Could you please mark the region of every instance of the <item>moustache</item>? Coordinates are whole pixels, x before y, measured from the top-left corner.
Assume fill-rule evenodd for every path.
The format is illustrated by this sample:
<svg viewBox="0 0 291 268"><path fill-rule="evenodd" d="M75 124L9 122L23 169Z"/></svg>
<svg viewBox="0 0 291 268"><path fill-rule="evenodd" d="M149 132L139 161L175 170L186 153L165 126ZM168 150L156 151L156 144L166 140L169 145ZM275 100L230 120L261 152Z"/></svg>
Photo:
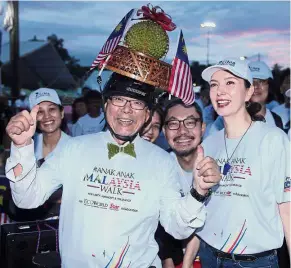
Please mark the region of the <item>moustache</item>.
<svg viewBox="0 0 291 268"><path fill-rule="evenodd" d="M178 141L178 140L183 138L184 139L189 139L194 140L195 137L194 136L190 136L180 135L182 136L178 136L173 139L174 142Z"/></svg>

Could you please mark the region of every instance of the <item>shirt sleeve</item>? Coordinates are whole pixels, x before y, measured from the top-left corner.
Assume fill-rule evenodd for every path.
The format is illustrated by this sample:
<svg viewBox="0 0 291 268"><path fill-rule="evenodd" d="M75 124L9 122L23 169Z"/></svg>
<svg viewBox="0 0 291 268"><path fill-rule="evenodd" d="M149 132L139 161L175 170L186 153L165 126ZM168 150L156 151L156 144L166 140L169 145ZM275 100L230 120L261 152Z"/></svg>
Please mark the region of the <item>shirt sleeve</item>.
<svg viewBox="0 0 291 268"><path fill-rule="evenodd" d="M72 130L72 136L74 137L83 135L83 131L82 126L78 121L73 125Z"/></svg>
<svg viewBox="0 0 291 268"><path fill-rule="evenodd" d="M63 175L61 174L62 158L58 158L55 162L55 157L51 157L48 161L45 161L41 168L36 168L36 161L34 153L34 144L33 143L29 145L18 149L12 142L10 156L7 160L5 169L6 171L6 176L10 181L10 185L13 199L16 205L20 208L36 208L43 204L51 195L54 192L61 187ZM13 168L18 164L22 165L22 172L17 178L14 174Z"/></svg>
<svg viewBox="0 0 291 268"><path fill-rule="evenodd" d="M190 236L194 232L196 228L202 227L205 221L206 215L205 207L203 203L198 201L192 197L190 193L186 194L186 196L182 198L179 191L181 187L179 183L179 173L175 161L171 159L172 161L167 165L169 172L164 172L164 183L162 183L162 188L161 190L162 194L160 200L160 224L164 227L165 231L173 236L177 239L184 239Z"/></svg>
<svg viewBox="0 0 291 268"><path fill-rule="evenodd" d="M275 197L278 204L291 201L291 194L290 189L291 191L290 178L290 143L286 134L281 130L276 128L276 132L270 132L265 139L264 143L267 148L269 143L269 151L266 155L268 158L268 167L270 167L271 176L273 185L273 188L275 192Z"/></svg>

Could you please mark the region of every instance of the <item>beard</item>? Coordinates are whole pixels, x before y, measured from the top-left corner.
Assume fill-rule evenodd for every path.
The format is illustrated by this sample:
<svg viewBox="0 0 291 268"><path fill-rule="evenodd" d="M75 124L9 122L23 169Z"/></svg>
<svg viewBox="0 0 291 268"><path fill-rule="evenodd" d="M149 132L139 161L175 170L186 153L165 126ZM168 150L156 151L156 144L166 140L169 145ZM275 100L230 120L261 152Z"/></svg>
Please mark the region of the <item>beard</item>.
<svg viewBox="0 0 291 268"><path fill-rule="evenodd" d="M172 148L173 151L177 156L182 157L186 157L194 153L195 152L195 148L191 148L186 150L180 151L175 150L177 149Z"/></svg>
<svg viewBox="0 0 291 268"><path fill-rule="evenodd" d="M175 148L172 148L172 149L177 156L181 157L185 157L191 155L196 149L195 147L182 149L179 150ZM172 140L175 142L180 139L183 138L194 140L195 138L194 136L190 135L184 135L176 137Z"/></svg>

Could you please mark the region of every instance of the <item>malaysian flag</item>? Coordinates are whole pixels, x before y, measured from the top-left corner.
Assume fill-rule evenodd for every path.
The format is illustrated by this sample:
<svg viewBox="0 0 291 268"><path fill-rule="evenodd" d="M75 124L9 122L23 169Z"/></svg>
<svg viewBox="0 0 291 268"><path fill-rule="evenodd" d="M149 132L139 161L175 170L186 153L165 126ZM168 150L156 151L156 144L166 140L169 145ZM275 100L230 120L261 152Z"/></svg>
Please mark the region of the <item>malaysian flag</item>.
<svg viewBox="0 0 291 268"><path fill-rule="evenodd" d="M182 30L181 30L179 38L177 52L175 57L172 63L172 67L169 85L168 92L176 97L181 99L185 104L189 105L193 103L195 99L195 96L193 90L193 85L191 72L185 43L183 35Z"/></svg>
<svg viewBox="0 0 291 268"><path fill-rule="evenodd" d="M90 71L91 71L97 67L99 67L100 63L103 63L109 54L115 49L123 35L124 32L127 24L133 13L134 9L132 9L120 22L113 31L109 37L96 58L93 62L91 66Z"/></svg>

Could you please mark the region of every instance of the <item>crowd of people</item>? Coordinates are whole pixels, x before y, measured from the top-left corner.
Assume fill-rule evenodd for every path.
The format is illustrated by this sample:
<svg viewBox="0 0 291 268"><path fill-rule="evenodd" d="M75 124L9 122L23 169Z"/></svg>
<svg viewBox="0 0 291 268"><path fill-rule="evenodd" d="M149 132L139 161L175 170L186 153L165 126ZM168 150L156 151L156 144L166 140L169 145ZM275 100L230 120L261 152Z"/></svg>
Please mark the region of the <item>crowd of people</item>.
<svg viewBox="0 0 291 268"><path fill-rule="evenodd" d="M272 71L264 62L249 62L239 59L226 59L202 71L202 78L209 84L208 93L190 105L185 105L181 100L171 96L161 98L155 95L154 87L114 73L109 80L102 92L91 90L72 104L72 116L70 121L66 120L61 100L54 89L41 88L32 92L29 97L29 109L21 111L11 118L6 128L7 135L11 141L10 155L6 163L6 176L10 182L11 194L16 205L25 214L27 210L34 211L35 220L41 219L59 218L59 233L62 267L67 268L92 267L140 267L187 268L192 267L198 255L202 267L278 267L278 255L281 267L289 267L290 239L290 165L290 129L290 76L281 84L285 102L281 104L274 98L274 87Z"/></svg>

